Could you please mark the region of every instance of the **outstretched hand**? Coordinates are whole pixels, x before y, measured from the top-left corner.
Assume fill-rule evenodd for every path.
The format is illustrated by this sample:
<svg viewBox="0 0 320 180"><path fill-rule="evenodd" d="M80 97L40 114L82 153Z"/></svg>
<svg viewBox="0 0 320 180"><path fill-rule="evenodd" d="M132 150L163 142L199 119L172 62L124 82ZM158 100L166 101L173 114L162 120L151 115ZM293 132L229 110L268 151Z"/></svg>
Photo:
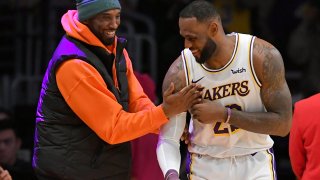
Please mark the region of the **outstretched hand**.
<svg viewBox="0 0 320 180"><path fill-rule="evenodd" d="M202 96L202 92L203 88L200 85L192 84L183 88L179 92L173 93L175 89L173 83L171 83L169 87L164 91L163 96L163 100L162 107L167 117L171 117L172 116L180 113L186 111L194 105L200 102L201 102Z"/></svg>

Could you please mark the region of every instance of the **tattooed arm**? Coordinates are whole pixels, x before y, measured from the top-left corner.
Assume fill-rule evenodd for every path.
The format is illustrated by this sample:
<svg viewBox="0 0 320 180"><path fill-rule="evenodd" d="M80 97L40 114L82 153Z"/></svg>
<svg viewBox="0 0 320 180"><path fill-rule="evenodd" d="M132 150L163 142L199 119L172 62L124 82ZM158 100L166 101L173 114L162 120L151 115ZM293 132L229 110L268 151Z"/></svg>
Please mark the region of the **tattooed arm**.
<svg viewBox="0 0 320 180"><path fill-rule="evenodd" d="M179 91L186 86L186 81L183 66L183 62L181 56L179 56L172 64L169 69L165 76L162 87L162 91L164 92L169 86L171 82L173 82L175 87L175 91L177 92Z"/></svg>
<svg viewBox="0 0 320 180"><path fill-rule="evenodd" d="M166 75L163 84L163 101L162 106L163 110L167 117L171 117L183 112L187 111L190 107L200 101L201 101L201 92L199 92L200 87L194 84L187 86L186 85L182 59L183 58L179 57L175 61L171 66Z"/></svg>
<svg viewBox="0 0 320 180"><path fill-rule="evenodd" d="M181 157L180 152L180 138L183 132L185 125L186 121L186 114L185 112L178 115L174 116L170 118L169 122L162 126L159 137L157 149L157 155L159 164L163 173L166 178L164 179L177 179L180 166ZM175 89L177 92L182 89L186 86L186 81L184 72L183 67L183 61L180 55L174 62L169 69L165 77L163 84L163 91L168 88L171 82L173 82L175 86Z"/></svg>
<svg viewBox="0 0 320 180"><path fill-rule="evenodd" d="M290 92L286 82L283 61L279 51L266 41L257 38L254 43L253 52L253 63L256 74L261 84L262 84L260 94L263 103L267 111L268 112L246 112L234 110L231 110L231 115L229 121L230 124L245 130L257 133L281 136L286 136L290 131L292 115L292 102ZM215 121L224 122L227 118L227 109L219 103L213 101L206 103L194 105L191 110L193 117L204 123L212 123L212 117L215 117Z"/></svg>
<svg viewBox="0 0 320 180"><path fill-rule="evenodd" d="M285 73L283 61L281 55L278 50L266 41L256 38L253 49L253 60L255 71L262 85L261 90L261 97L267 112L263 113L249 113L233 110L230 123L240 128L250 131L258 133L282 136L286 136L290 130L292 118L292 101L291 96L285 77Z"/></svg>

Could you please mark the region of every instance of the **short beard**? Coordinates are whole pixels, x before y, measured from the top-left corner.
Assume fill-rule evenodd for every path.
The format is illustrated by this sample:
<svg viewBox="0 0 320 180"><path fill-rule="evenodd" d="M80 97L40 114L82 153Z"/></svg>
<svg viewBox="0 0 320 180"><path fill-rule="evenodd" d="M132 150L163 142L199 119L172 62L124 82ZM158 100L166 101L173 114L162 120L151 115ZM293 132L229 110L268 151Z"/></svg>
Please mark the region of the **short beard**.
<svg viewBox="0 0 320 180"><path fill-rule="evenodd" d="M103 44L106 46L112 45L114 43L115 37L111 38L105 39L101 39L103 40Z"/></svg>
<svg viewBox="0 0 320 180"><path fill-rule="evenodd" d="M217 46L215 42L209 38L207 38L207 41L203 49L202 50L202 51L199 58L196 58L196 61L201 64L205 63L212 55L215 51Z"/></svg>
<svg viewBox="0 0 320 180"><path fill-rule="evenodd" d="M111 38L105 38L103 34L104 33L100 33L93 28L89 27L89 28L94 35L106 46L112 45L114 43L115 37Z"/></svg>

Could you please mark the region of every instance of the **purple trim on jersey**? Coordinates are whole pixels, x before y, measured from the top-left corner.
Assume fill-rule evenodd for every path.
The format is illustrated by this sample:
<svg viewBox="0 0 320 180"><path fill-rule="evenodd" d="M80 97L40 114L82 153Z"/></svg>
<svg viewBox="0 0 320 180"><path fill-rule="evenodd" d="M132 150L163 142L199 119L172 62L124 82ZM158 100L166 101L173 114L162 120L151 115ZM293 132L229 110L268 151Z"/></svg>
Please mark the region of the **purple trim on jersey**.
<svg viewBox="0 0 320 180"><path fill-rule="evenodd" d="M272 163L272 167L273 175L274 180L277 180L276 165L274 154L273 148L271 148L267 150L267 153L271 155L272 159L271 158Z"/></svg>
<svg viewBox="0 0 320 180"><path fill-rule="evenodd" d="M190 176L191 168L192 160L192 156L189 151L187 151L186 164L186 172L188 176Z"/></svg>

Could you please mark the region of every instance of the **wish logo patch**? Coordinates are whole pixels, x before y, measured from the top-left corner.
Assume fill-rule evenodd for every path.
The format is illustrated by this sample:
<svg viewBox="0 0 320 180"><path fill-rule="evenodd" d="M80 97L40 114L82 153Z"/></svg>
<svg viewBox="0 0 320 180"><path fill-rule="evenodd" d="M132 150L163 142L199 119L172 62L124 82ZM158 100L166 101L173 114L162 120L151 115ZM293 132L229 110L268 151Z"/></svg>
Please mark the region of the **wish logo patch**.
<svg viewBox="0 0 320 180"><path fill-rule="evenodd" d="M242 73L246 72L246 69L242 67L240 70L240 68L236 69L231 69L231 72L234 74Z"/></svg>

